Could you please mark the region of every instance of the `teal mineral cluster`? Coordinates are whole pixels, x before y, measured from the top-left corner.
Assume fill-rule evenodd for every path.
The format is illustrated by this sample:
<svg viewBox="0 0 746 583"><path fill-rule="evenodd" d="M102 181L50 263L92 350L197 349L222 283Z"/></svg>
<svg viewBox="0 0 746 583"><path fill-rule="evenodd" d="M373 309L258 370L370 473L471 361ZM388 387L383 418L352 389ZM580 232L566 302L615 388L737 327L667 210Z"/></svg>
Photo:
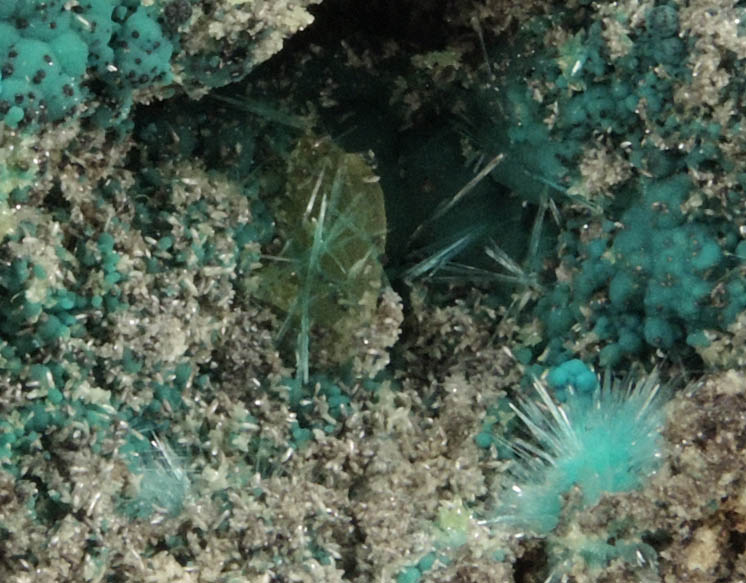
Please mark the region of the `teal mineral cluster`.
<svg viewBox="0 0 746 583"><path fill-rule="evenodd" d="M548 386L553 389L558 399L563 402L567 400L569 391L576 391L581 397L592 395L598 387L598 381L595 373L586 365L581 360L575 359L571 359L554 368L548 373L546 381Z"/></svg>
<svg viewBox="0 0 746 583"><path fill-rule="evenodd" d="M728 280L726 257L723 248L729 241L718 238L718 226L706 221L687 222L680 209L692 186L684 173L667 179L645 182L642 201L622 214L621 222L624 226L612 239L609 252L598 257L589 256L583 265L579 280L590 287L582 290L580 297L588 302L600 282L593 276L605 272L612 276L608 281L608 304L597 308L593 332L602 340L616 339L601 351L601 364L616 364L621 356L637 354L645 345L671 351L679 341L693 346L707 342L704 330L725 327L732 322L732 315L746 307L743 294L728 294L725 305L718 308L710 299L716 284L722 279Z"/></svg>
<svg viewBox="0 0 746 583"><path fill-rule="evenodd" d="M733 174L732 188L724 197L735 202L740 185L733 154L740 148L738 138L723 138L723 125L698 108L666 109L665 104L683 100L684 92L696 82L687 55L697 55L680 33L679 6L672 2L654 5L633 23L628 11L609 9L609 18L620 32L614 34L597 20L584 20L568 9L560 42L549 48L526 48L524 55L474 102L469 137L487 157L502 152L503 159L490 174L492 179L521 199L542 208L553 207L555 220L564 214L556 242L557 256L551 258L545 248L543 258L556 266L555 275L544 271L547 292L539 296L533 312L544 328L543 360L554 367L579 354L576 346L589 344L579 337L595 338L594 354L582 354L605 367L658 350L683 356L708 345L708 330L725 330L746 307L741 266L736 250L741 237L722 196L702 193L702 178L717 170ZM556 35L558 12L550 19L537 19L523 29L525 39Z"/></svg>
<svg viewBox="0 0 746 583"><path fill-rule="evenodd" d="M78 113L85 102L95 97L102 99L128 99L127 94L136 88L163 85L171 81L170 61L174 46L164 35L153 10L136 4L115 6L108 0L88 0L72 5L61 0L32 0L28 2L5 2L0 10L0 53L2 80L0 84L0 109L7 125L12 127L58 121ZM93 87L97 82L104 90Z"/></svg>
<svg viewBox="0 0 746 583"><path fill-rule="evenodd" d="M690 72L683 57L685 45L678 35L678 12L674 4L661 4L647 10L645 20L631 31L623 48L609 46L601 22L577 20L573 11L553 15L552 19L536 19L525 27L516 43L524 48L523 53L500 80L499 87L489 86L475 105L478 111L473 130L477 145L489 152L502 152L506 159L492 173L494 179L526 199L537 201L542 192L557 199L587 197L590 193L571 188L584 149L599 139L624 151L632 166L661 177L685 165L675 152L669 152L645 138L645 128L639 113L644 110L645 118L671 134L680 131L678 125L687 127L687 122L663 110L663 104L672 99L675 85L686 82ZM543 49L532 47L537 37L554 34L557 17L566 19L567 30L558 45ZM621 11L613 16L623 22L626 17ZM587 202L605 205L604 201L592 200Z"/></svg>
<svg viewBox="0 0 746 583"><path fill-rule="evenodd" d="M683 352L682 346L698 347L707 344L706 330L726 328L746 305L744 295L737 290L739 260L733 254L736 238L731 226L721 220L687 220L680 209L693 188L685 173L662 179L641 181L642 195L623 213L617 225L605 224L608 230L599 229L598 236L580 246L577 274L570 284L559 285L537 304L550 336L561 339L577 321L583 321L582 306L591 306L589 323L596 338L607 344L600 351L600 365L617 365L622 358L638 355L651 348ZM724 283L723 296L718 303L711 298L716 286ZM553 343L560 352L560 341ZM603 294L609 301L599 301Z"/></svg>
<svg viewBox="0 0 746 583"><path fill-rule="evenodd" d="M591 390L568 395L561 407L556 405L543 385L535 383L537 397L535 401L525 398L514 410L533 436L533 441L515 440L514 445L519 462L514 468L515 484L504 496L504 506L495 520L512 522L545 534L557 527L562 509L562 498L572 486L579 489L583 506L591 506L597 503L602 494L636 489L659 465L661 441L660 434L664 423L662 389L656 372L636 380L619 381L606 377Z"/></svg>
<svg viewBox="0 0 746 583"><path fill-rule="evenodd" d="M42 124L80 116L92 117L103 127L127 126L129 112L135 103L157 96L162 99L174 93L167 86L203 96L207 90L241 80L256 66L281 48L284 37L309 24L313 18L303 9L307 2L291 5L283 3L267 8L236 2L203 3L196 0L174 0L158 3L129 0L83 0L72 2L61 0L9 0L0 6L0 112L9 127L37 127Z"/></svg>

